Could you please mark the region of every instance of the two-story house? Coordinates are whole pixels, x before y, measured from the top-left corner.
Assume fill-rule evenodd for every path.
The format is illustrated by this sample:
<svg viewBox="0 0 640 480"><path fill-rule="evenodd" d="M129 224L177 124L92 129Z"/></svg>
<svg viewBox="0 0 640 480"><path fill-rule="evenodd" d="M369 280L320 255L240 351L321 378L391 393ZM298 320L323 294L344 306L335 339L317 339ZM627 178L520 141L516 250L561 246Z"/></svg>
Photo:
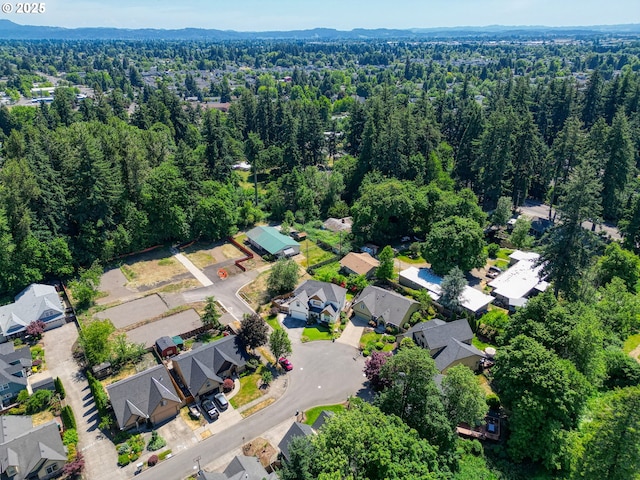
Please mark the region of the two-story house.
<svg viewBox="0 0 640 480"><path fill-rule="evenodd" d="M6 406L12 404L21 390L28 390L28 373L32 365L32 359L30 350L28 346L24 346L16 350L12 342L0 344L0 406Z"/></svg>
<svg viewBox="0 0 640 480"><path fill-rule="evenodd" d="M312 280L307 280L293 292L293 295L289 302L289 315L293 318L309 321L316 321L328 324L333 324L338 319L346 301L346 289L331 283Z"/></svg>

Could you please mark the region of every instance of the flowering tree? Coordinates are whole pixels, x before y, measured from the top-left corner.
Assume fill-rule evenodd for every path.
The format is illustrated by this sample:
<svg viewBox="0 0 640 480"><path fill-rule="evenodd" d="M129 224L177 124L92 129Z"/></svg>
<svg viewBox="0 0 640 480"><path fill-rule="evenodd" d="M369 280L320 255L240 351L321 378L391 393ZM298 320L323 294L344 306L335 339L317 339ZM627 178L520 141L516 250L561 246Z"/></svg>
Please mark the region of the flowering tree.
<svg viewBox="0 0 640 480"><path fill-rule="evenodd" d="M369 358L365 361L364 373L370 383L372 388L377 391L382 390L386 384L380 377L380 371L383 366L391 355L390 352L374 351Z"/></svg>
<svg viewBox="0 0 640 480"><path fill-rule="evenodd" d="M37 338L40 338L44 332L45 324L42 320L38 320L31 322L26 328L26 332L27 334Z"/></svg>

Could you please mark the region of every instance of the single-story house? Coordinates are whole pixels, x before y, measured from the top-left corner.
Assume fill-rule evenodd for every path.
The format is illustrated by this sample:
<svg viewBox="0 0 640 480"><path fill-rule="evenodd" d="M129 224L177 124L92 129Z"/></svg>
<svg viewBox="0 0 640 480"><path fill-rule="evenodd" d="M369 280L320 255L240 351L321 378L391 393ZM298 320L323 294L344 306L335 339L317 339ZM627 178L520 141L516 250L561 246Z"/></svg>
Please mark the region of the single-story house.
<svg viewBox="0 0 640 480"><path fill-rule="evenodd" d="M158 365L149 369L107 386L107 390L119 428L124 430L147 423L158 424L177 415L182 404L182 400L173 383L170 374L164 365Z"/></svg>
<svg viewBox="0 0 640 480"><path fill-rule="evenodd" d="M346 289L331 283L312 280L307 280L293 292L293 296L289 301L289 315L294 318L308 321L313 320L329 324L335 323L345 305L346 299Z"/></svg>
<svg viewBox="0 0 640 480"><path fill-rule="evenodd" d="M44 321L45 330L47 330L61 326L66 322L65 310L58 293L53 286L41 284L32 284L15 297L15 302L0 307L0 343L24 335L28 325L38 320Z"/></svg>
<svg viewBox="0 0 640 480"><path fill-rule="evenodd" d="M251 457L243 455L239 455L233 458L233 459L222 473L216 472L210 472L200 471L197 476L197 480L277 480L279 478L275 472L268 473L262 465L257 457Z"/></svg>
<svg viewBox="0 0 640 480"><path fill-rule="evenodd" d="M31 416L0 416L0 478L15 480L35 479L44 480L59 476L64 466L67 462L67 454L66 449L62 442L57 422L53 421L34 427Z"/></svg>
<svg viewBox="0 0 640 480"><path fill-rule="evenodd" d="M341 270L347 275L363 275L368 278L374 277L375 272L379 265L379 261L366 252L361 253L351 252L341 259L340 262Z"/></svg>
<svg viewBox="0 0 640 480"><path fill-rule="evenodd" d="M219 392L224 379L229 378L244 371L248 357L245 346L237 336L231 335L211 343L205 344L179 355L172 360L173 370L195 399L207 394Z"/></svg>
<svg viewBox="0 0 640 480"><path fill-rule="evenodd" d="M178 354L178 348L172 337L164 336L157 339L155 344L158 354L163 358L173 356Z"/></svg>
<svg viewBox="0 0 640 480"><path fill-rule="evenodd" d="M413 313L417 311L419 306L418 302L405 297L397 293L374 286L368 286L352 301L352 307L354 315L367 321L373 320L379 325L387 327L390 326L400 329L409 321Z"/></svg>
<svg viewBox="0 0 640 480"><path fill-rule="evenodd" d="M32 365L32 359L30 350L28 346L24 346L16 350L12 342L0 344L0 405L4 406L12 404L21 390L28 390L28 374Z"/></svg>
<svg viewBox="0 0 640 480"><path fill-rule="evenodd" d="M247 232L247 238L250 244L259 250L264 251L276 257L288 257L296 255L300 252L300 244L288 236L281 233L273 227L263 226L257 226Z"/></svg>
<svg viewBox="0 0 640 480"><path fill-rule="evenodd" d="M400 272L399 277L399 283L412 289L426 289L430 296L434 301L438 301L442 292L440 285L442 281L442 277L437 276L429 268L422 268L410 267ZM475 315L481 315L487 311L488 305L492 303L494 299L491 295L485 294L479 290L467 285L464 290L460 298L460 307L466 311Z"/></svg>
<svg viewBox="0 0 640 480"><path fill-rule="evenodd" d="M474 346L472 344L473 333L466 318L450 322L438 319L434 319L430 321L418 323L405 333L399 336L399 340L405 337L411 338L419 347L428 349L436 364L437 370L444 374L451 367L462 363L474 371L478 369L485 354Z"/></svg>
<svg viewBox="0 0 640 480"><path fill-rule="evenodd" d="M315 434L315 433L311 426L298 422L294 422L284 436L278 445L282 456L285 460L289 460L289 452L288 447L293 438L298 437L302 437L311 435Z"/></svg>
<svg viewBox="0 0 640 480"><path fill-rule="evenodd" d="M509 257L511 266L505 271L488 283L488 286L493 287L491 294L495 296L498 301L513 310L515 307L524 306L528 298L546 290L548 283L541 278L542 272L544 265L538 263L540 257L538 253L515 250Z"/></svg>
<svg viewBox="0 0 640 480"><path fill-rule="evenodd" d="M337 218L329 217L323 224L323 228L330 231L337 232L341 231L345 233L350 233L352 228L352 217Z"/></svg>

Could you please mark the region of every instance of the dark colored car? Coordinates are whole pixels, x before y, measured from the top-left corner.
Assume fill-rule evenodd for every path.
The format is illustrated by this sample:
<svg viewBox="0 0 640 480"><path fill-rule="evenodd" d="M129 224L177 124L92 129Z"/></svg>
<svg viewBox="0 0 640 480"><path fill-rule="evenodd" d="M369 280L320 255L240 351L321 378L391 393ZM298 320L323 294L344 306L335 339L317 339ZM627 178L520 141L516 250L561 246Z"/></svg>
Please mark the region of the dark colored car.
<svg viewBox="0 0 640 480"><path fill-rule="evenodd" d="M219 412L218 410L214 404L210 399L205 399L201 404L204 411L206 411L211 420L215 420L219 418Z"/></svg>
<svg viewBox="0 0 640 480"><path fill-rule="evenodd" d="M215 403L220 411L224 411L228 408L229 404L228 400L226 398L223 393L218 393L214 395L213 399Z"/></svg>
<svg viewBox="0 0 640 480"><path fill-rule="evenodd" d="M293 368L293 366L289 359L282 357L278 359L278 361L282 368L287 371L291 371Z"/></svg>

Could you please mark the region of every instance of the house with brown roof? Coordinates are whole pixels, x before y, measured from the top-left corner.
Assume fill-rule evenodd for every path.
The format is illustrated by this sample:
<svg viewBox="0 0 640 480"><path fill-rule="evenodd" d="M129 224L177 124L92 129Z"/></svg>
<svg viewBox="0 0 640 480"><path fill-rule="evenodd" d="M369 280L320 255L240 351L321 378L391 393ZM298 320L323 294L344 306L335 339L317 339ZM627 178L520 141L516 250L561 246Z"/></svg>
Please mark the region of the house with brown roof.
<svg viewBox="0 0 640 480"><path fill-rule="evenodd" d="M341 270L347 275L353 274L356 275L364 275L368 278L373 277L377 268L379 265L379 261L373 257L368 253L359 253L351 252L341 259L340 262Z"/></svg>

